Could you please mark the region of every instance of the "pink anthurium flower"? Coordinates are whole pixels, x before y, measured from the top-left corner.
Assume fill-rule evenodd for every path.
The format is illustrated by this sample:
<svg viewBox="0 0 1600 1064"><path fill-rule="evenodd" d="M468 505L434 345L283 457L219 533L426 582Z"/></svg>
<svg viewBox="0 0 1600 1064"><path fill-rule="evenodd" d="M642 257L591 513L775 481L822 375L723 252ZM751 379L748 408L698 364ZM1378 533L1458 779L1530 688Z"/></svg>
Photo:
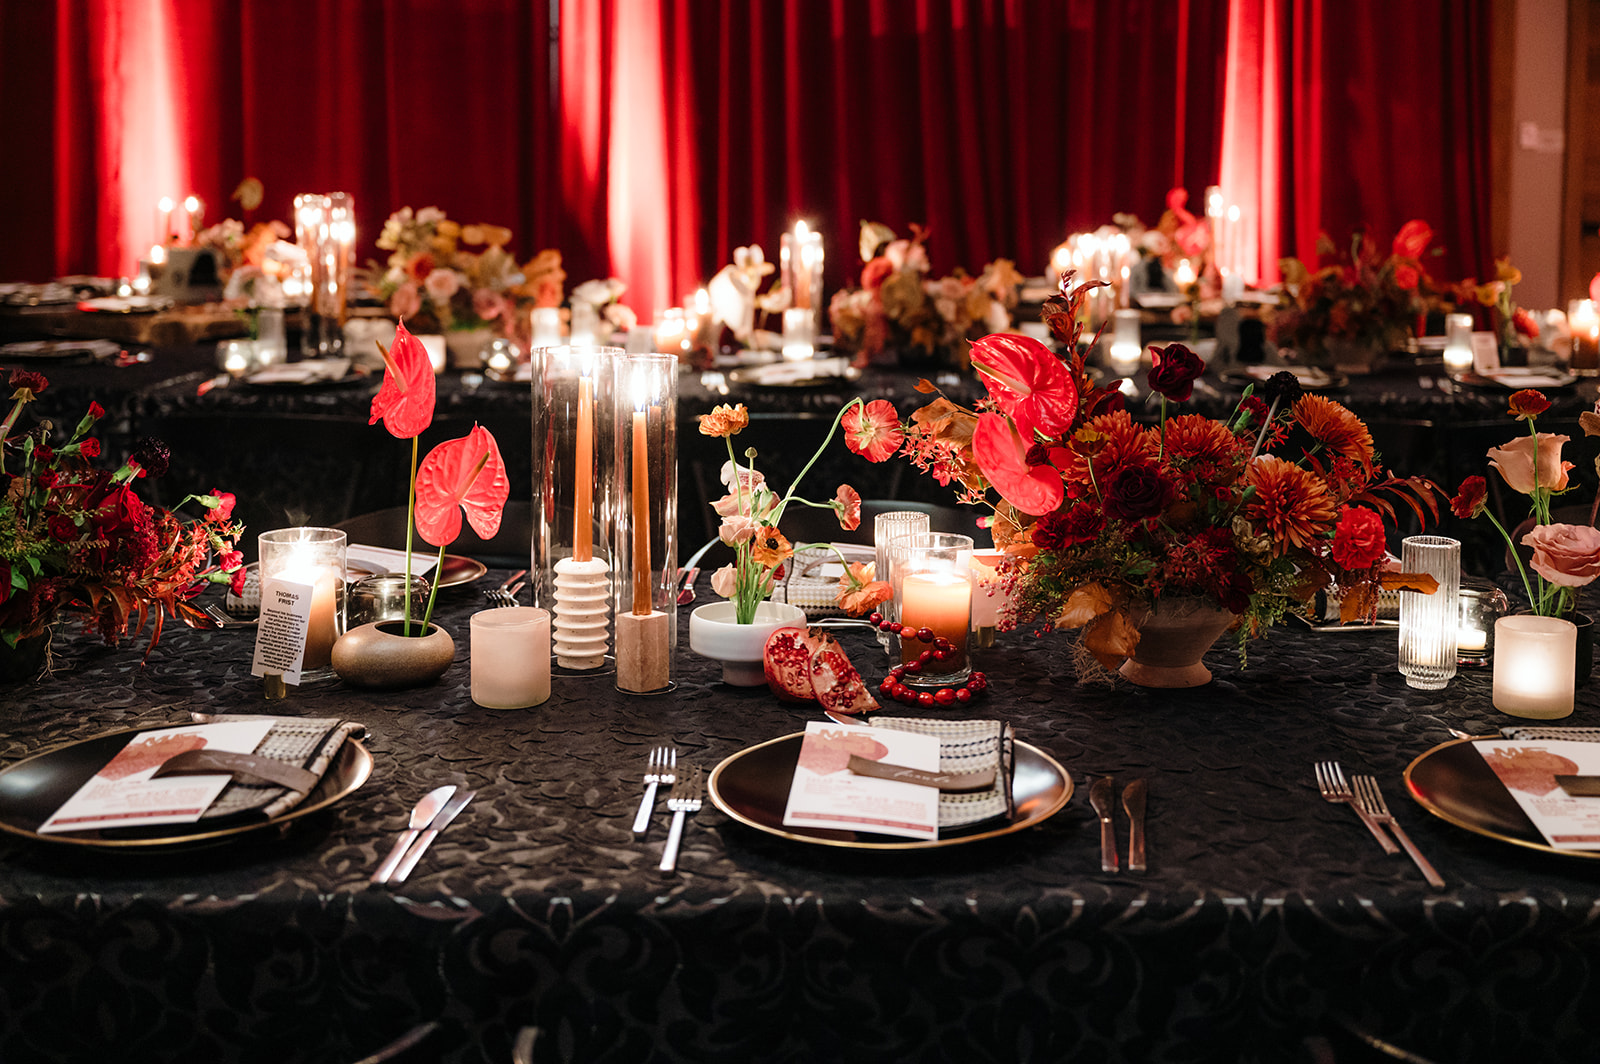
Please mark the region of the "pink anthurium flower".
<svg viewBox="0 0 1600 1064"><path fill-rule="evenodd" d="M1009 503L1023 512L1038 516L1050 513L1060 507L1064 497L1063 481L1058 470L1049 465L1030 466L1027 459L1030 446L1005 417L994 413L984 413L979 416L973 439L973 452L982 473Z"/></svg>
<svg viewBox="0 0 1600 1064"><path fill-rule="evenodd" d="M397 326L395 341L391 349L385 350L379 345L386 367L384 378L379 390L372 402L369 425L382 419L393 436L403 439L414 439L430 425L434 413L436 394L434 374L425 348L404 326L403 322Z"/></svg>
<svg viewBox="0 0 1600 1064"><path fill-rule="evenodd" d="M441 444L429 453L419 468L416 484L416 526L421 538L442 549L460 534L463 511L474 532L486 540L498 533L503 509L509 494L509 482L494 436L482 426L475 425L468 436Z"/></svg>
<svg viewBox="0 0 1600 1064"><path fill-rule="evenodd" d="M1058 438L1072 423L1078 408L1078 392L1068 370L1047 346L1029 337L1011 334L992 334L972 343L971 362L1004 413L1010 417L1023 438L1025 447L1033 442L1035 431L1049 438Z"/></svg>

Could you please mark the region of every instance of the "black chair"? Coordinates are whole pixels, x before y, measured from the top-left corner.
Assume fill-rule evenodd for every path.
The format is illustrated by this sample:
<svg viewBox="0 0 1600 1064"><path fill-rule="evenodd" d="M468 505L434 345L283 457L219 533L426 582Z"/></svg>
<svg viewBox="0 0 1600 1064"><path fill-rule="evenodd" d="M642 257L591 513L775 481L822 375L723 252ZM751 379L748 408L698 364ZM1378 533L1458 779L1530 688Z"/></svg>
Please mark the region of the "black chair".
<svg viewBox="0 0 1600 1064"><path fill-rule="evenodd" d="M531 561L534 530L534 515L531 501L509 501L505 506L499 531L493 538L484 541L464 520L460 535L447 548L448 553L472 558L491 568L527 569ZM366 513L342 521L334 526L346 532L349 542L396 549L405 549L406 506L398 506ZM436 550L416 535L413 540L413 551L429 555Z"/></svg>

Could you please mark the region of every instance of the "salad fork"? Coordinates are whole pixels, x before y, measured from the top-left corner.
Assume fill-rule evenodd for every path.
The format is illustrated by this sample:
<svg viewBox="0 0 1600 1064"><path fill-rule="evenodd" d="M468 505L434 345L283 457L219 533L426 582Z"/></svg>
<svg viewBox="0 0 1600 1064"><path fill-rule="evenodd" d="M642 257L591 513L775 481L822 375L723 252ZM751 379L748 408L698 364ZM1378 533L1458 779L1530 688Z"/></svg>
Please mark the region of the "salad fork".
<svg viewBox="0 0 1600 1064"><path fill-rule="evenodd" d="M674 872L681 842L686 814L697 812L701 808L703 793L703 775L699 766L694 766L685 777L675 784L668 800L668 807L674 815L659 869L664 872Z"/></svg>
<svg viewBox="0 0 1600 1064"><path fill-rule="evenodd" d="M1431 887L1444 890L1446 883L1431 863L1420 852L1391 814L1373 776L1358 775L1353 777L1357 806L1379 823L1387 826L1404 848Z"/></svg>
<svg viewBox="0 0 1600 1064"><path fill-rule="evenodd" d="M648 757L646 770L643 778L645 789L632 829L633 834L642 834L647 830L659 785L663 783L671 785L675 782L676 751L674 747L663 745L653 748Z"/></svg>
<svg viewBox="0 0 1600 1064"><path fill-rule="evenodd" d="M1329 802L1347 804L1352 808L1378 841L1386 853L1397 854L1400 850L1384 831L1375 818L1357 801L1345 777L1340 763L1336 761L1320 761L1314 767L1319 789L1323 798Z"/></svg>

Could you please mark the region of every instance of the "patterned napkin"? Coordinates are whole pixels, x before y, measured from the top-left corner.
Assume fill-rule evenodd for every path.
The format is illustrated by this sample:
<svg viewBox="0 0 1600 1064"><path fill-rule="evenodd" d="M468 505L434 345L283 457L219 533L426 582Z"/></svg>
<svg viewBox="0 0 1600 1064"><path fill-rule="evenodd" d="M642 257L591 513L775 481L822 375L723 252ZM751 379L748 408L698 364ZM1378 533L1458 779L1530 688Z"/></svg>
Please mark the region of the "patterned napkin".
<svg viewBox="0 0 1600 1064"><path fill-rule="evenodd" d="M810 619L844 615L836 606L839 575L823 575L824 566L835 567L840 565L839 556L831 546L813 545L795 551L789 563L790 571L787 580L774 589L772 599L800 606ZM873 562L876 554L872 548L856 544L838 544L839 549L850 562Z"/></svg>
<svg viewBox="0 0 1600 1064"><path fill-rule="evenodd" d="M958 793L941 792L939 796L939 820L941 832L961 828L998 817L1010 817L1014 810L1011 787L1014 764L1013 733L1009 722L989 720L959 721L925 718L869 718L863 722L872 726L936 736L941 742L940 772L962 774L996 769L995 786L989 791Z"/></svg>
<svg viewBox="0 0 1600 1064"><path fill-rule="evenodd" d="M1522 741L1565 740L1589 742L1600 742L1600 728L1585 727L1529 726L1516 725L1503 727L1499 730L1504 738Z"/></svg>
<svg viewBox="0 0 1600 1064"><path fill-rule="evenodd" d="M306 770L320 781L347 738L360 738L366 734L362 724L335 718L274 718L275 724L255 750L256 755L286 762ZM301 791L268 782L245 782L235 777L200 818L204 821L225 816L257 812L269 819L291 810L306 798L311 788ZM245 716L231 716L227 719L261 719Z"/></svg>

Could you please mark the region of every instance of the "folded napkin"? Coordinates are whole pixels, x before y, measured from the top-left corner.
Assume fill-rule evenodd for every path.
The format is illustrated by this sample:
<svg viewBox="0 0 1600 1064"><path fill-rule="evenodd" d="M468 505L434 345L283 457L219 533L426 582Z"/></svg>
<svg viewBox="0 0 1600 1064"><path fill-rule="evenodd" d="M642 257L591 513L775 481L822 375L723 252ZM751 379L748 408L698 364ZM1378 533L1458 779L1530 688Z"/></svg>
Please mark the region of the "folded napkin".
<svg viewBox="0 0 1600 1064"><path fill-rule="evenodd" d="M843 566L831 545L807 546L795 551L790 560L788 578L773 591L772 599L801 607L809 618L843 616L837 605L838 581L843 572ZM855 563L872 562L876 559L874 549L858 544L839 544L838 548L848 561Z"/></svg>
<svg viewBox="0 0 1600 1064"><path fill-rule="evenodd" d="M251 384L277 384L310 383L342 380L350 371L351 360L347 358L329 358L290 363L281 363L266 367L245 379Z"/></svg>
<svg viewBox="0 0 1600 1064"><path fill-rule="evenodd" d="M990 790L958 793L942 792L939 797L939 821L941 832L965 827L995 818L1013 816L1014 809L1011 786L1014 766L1014 743L1012 729L1008 722L989 720L962 721L922 718L890 718L874 719L870 717L863 722L871 726L936 736L941 742L940 772L954 775L995 770L995 784Z"/></svg>
<svg viewBox="0 0 1600 1064"><path fill-rule="evenodd" d="M253 757L283 762L305 771L305 779L293 787L254 778L233 778L201 817L202 822L246 813L257 814L270 819L291 810L306 798L325 774L347 738L359 738L366 733L362 724L337 718L272 718L276 722L254 751ZM231 719L260 719L240 715Z"/></svg>
<svg viewBox="0 0 1600 1064"><path fill-rule="evenodd" d="M1502 727L1500 731L1504 738L1521 741L1562 740L1589 742L1600 742L1600 728L1587 727L1532 726L1515 725Z"/></svg>

